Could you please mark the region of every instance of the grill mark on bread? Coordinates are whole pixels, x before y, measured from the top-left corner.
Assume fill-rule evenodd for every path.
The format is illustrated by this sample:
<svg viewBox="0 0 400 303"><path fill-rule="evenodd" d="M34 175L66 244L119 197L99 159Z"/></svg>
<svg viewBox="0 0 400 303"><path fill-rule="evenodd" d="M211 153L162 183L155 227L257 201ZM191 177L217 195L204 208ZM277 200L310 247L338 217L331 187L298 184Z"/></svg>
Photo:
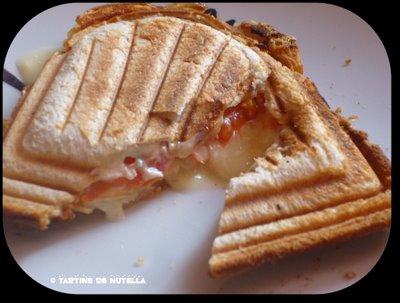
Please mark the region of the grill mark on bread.
<svg viewBox="0 0 400 303"><path fill-rule="evenodd" d="M156 103L159 96L164 83L167 77L171 64L173 60L186 27L186 24L183 24L183 25L176 42L174 46L173 52L171 54L160 82L155 93L150 109L146 118L146 120L143 124L142 128L139 133L138 137L138 141L142 139L144 133L148 126L153 109Z"/></svg>
<svg viewBox="0 0 400 303"><path fill-rule="evenodd" d="M209 262L211 276L216 277L250 266L255 266L270 261L278 259L290 254L305 252L320 246L340 242L386 228L390 225L390 208L370 214L367 216L353 218L337 224L298 234L280 238L267 242L219 254L212 256Z"/></svg>
<svg viewBox="0 0 400 303"><path fill-rule="evenodd" d="M227 47L218 60L218 64L210 75L208 81L206 82L202 91L199 95L194 109L189 122L186 126L184 138L185 140L198 133L205 130L215 133L221 125L223 110L228 107L234 105L244 97L246 91L252 89L251 76L246 74L252 69L250 60L231 40Z"/></svg>
<svg viewBox="0 0 400 303"><path fill-rule="evenodd" d="M265 204L270 198L272 203L274 199L278 199L283 194L288 198L297 196L308 201L309 197L318 197L317 199L313 199L312 206L313 209L324 207L325 203L329 205L341 203L343 198L345 202L348 199L358 199L363 198L377 194L382 191L382 187L377 184L375 178L365 173L363 168L357 160L349 167L347 169L352 171L353 176L346 175L338 177L326 176L320 179L315 177L313 181L296 183L291 186L289 191L287 187L284 188L286 189L267 192L259 191L249 196L236 196L226 201L225 209L239 207L251 207L245 203L253 204L258 202ZM346 190L347 187L350 191L351 189L352 195L346 194L346 197L341 198L334 194L326 194L326 192L330 193L334 193ZM365 184L361 187L352 188L352 183L355 177L358 183ZM311 205L304 204L304 207L311 207ZM268 200L262 203L263 199L267 199ZM325 197L321 201L321 197ZM255 208L260 207L256 205ZM256 213L259 215L262 213Z"/></svg>
<svg viewBox="0 0 400 303"><path fill-rule="evenodd" d="M277 213L274 207L277 201L282 201L282 192L278 192L263 196L254 197L250 199L238 201L226 205L221 216L219 231L221 233L225 233L256 225L268 223L273 221L296 216L317 211L359 199L366 199L375 196L381 192L379 189L366 193L359 191L347 197L334 197L330 196L324 199L309 199L310 195L324 194L324 190L320 193L307 192L309 189L303 186L295 186L283 193L286 198L285 204L281 205L281 210ZM237 213L244 215L243 218L232 221L232 218L237 218ZM310 186L320 186L317 184L324 184L325 182L314 183ZM263 212L259 211L261 205L265 206ZM340 190L340 188L333 188L330 190ZM296 199L296 196L302 196L301 199ZM257 213L254 211L259 210ZM251 220L247 219L251 217Z"/></svg>
<svg viewBox="0 0 400 303"><path fill-rule="evenodd" d="M217 237L216 240L236 235L234 238L235 240L217 245L213 248L213 253L220 253L236 249L240 247L245 247L273 240L283 236L293 235L313 230L340 223L353 218L365 216L371 213L380 211L390 207L390 203L387 197L388 193L382 193L368 198L353 200L337 205L313 212L283 218L262 224L253 225L243 229L226 233ZM280 228L273 228L276 224Z"/></svg>
<svg viewBox="0 0 400 303"><path fill-rule="evenodd" d="M188 24L187 29L184 34L180 43L164 84L152 112L149 124L142 139L147 141L164 140L179 140L184 126L185 119L188 113L188 104L193 101L204 78L207 71L213 63L221 47L227 39L227 37L201 24Z"/></svg>
<svg viewBox="0 0 400 303"><path fill-rule="evenodd" d="M268 205L272 211L255 219L249 224L241 224L239 223L237 227L233 228L228 227L223 229L223 233L230 232L249 227L254 226L273 223L282 220L293 218L300 216L311 214L325 210L325 209L334 208L359 200L365 200L373 198L380 194L381 194L380 190L375 192L366 194L360 193L355 194L350 197L346 197L346 199L328 199L320 201L313 201L307 200L308 204L304 203L307 201L296 201L296 203L281 203L279 211L274 208L276 201L269 201L268 203L262 202L262 199L258 200L248 201L251 203L264 203L264 205ZM302 208L296 207L296 204L299 204L302 203ZM239 209L242 206L236 205ZM291 192L295 192L295 189L290 191Z"/></svg>
<svg viewBox="0 0 400 303"><path fill-rule="evenodd" d="M232 194L225 197L225 201L226 205L233 205L246 203L248 201L254 199L258 199L266 197L278 195L291 189L299 189L314 185L325 184L330 181L338 180L338 177L328 171L321 174L321 172L316 170L311 172L301 180L296 179L284 180L281 184L277 184L273 185L271 183L267 183L263 186L258 185L250 190L250 191ZM278 163L277 167L279 167L279 164L287 160L282 160L284 161ZM239 178L247 174L244 174L236 178ZM263 157L262 160L266 160Z"/></svg>
<svg viewBox="0 0 400 303"><path fill-rule="evenodd" d="M271 89L273 94L274 94L274 101L278 108L279 113L283 116L285 116L287 113L287 111L285 107L284 103L281 99L280 97L275 94L275 89L273 84L272 84L270 79L268 79L268 84Z"/></svg>
<svg viewBox="0 0 400 303"><path fill-rule="evenodd" d="M113 145L116 144L120 146L124 141L129 144L137 144L140 138L139 135L145 124L154 101L154 97L157 91L164 72L167 67L169 59L173 51L183 25L181 21L174 20L169 21L162 19L154 22L138 21L137 34L136 41L129 59L129 63L124 82L123 82L117 99L115 108L103 137L102 143L105 145L109 144Z"/></svg>
<svg viewBox="0 0 400 303"><path fill-rule="evenodd" d="M210 66L207 71L203 80L200 85L196 94L192 101L190 102L185 106L189 109L185 109L184 112L188 110L188 114L186 116L184 124L183 131L180 136L180 140L182 141L186 135L188 123L190 123L192 115L196 107L199 95L200 95L206 83L210 77L224 51L229 44L231 39L227 39L222 45L215 58L213 63Z"/></svg>
<svg viewBox="0 0 400 303"><path fill-rule="evenodd" d="M88 68L93 56L92 55L97 39L93 39L91 42L90 50L89 52L88 59L87 59L83 74L81 80L80 78L80 83L77 91L75 95L71 106L64 122L64 123L61 128L61 133L64 131L65 127L69 121L77 100L83 84L85 79L86 74L88 70Z"/></svg>
<svg viewBox="0 0 400 303"><path fill-rule="evenodd" d="M305 146L309 147L309 142L307 142L306 137L306 136L298 127L295 121L293 119L290 123L290 128L298 141L299 142L301 142Z"/></svg>
<svg viewBox="0 0 400 303"><path fill-rule="evenodd" d="M127 70L128 69L129 61L135 42L135 38L137 37L137 28L138 26L136 21L133 26L132 38L130 46L128 52L125 65L122 74L116 93L114 97L112 106L106 119L102 129L100 133L98 141L101 141L106 130L108 125L109 120L113 113L115 108L117 99L120 92L120 90L125 79Z"/></svg>

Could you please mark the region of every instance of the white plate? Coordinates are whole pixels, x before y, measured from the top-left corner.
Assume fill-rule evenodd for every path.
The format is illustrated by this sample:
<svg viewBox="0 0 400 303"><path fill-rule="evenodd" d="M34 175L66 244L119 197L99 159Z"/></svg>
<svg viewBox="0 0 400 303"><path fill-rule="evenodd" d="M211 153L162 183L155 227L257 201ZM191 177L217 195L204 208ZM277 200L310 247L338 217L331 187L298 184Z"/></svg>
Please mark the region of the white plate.
<svg viewBox="0 0 400 303"><path fill-rule="evenodd" d="M125 220L111 223L106 221L100 212L90 216L79 215L74 222L54 223L48 231L16 231L5 225L7 241L13 255L24 271L36 281L55 290L71 293L289 293L322 293L334 291L349 286L369 272L379 259L387 241L387 233L383 232L343 244L325 248L303 255L290 257L274 264L268 264L239 275L215 281L207 276L207 264L213 239L216 233L217 224L223 205L223 190L217 187L181 193L167 191L156 198L138 203L127 210ZM220 19L253 20L265 21L275 26L281 31L297 37L304 60L306 74L312 78L332 108L341 107L345 115L355 114L361 117L354 125L368 132L372 141L382 146L386 155L390 158L391 136L391 122L390 67L386 52L380 40L371 27L353 13L339 7L325 4L258 4L225 3L209 5L217 9ZM5 63L7 69L18 76L15 61L24 54L45 47L52 47L60 45L78 14L95 4L72 3L54 7L34 17L17 35L10 47ZM9 115L20 93L3 82L4 117ZM95 279L92 284L61 284L58 277L95 278L106 277L108 284L98 284ZM110 284L110 277L131 277L135 275L143 277L147 284ZM143 257L145 263L138 268L135 263L139 257ZM344 60L352 59L350 66L343 67ZM356 277L346 278L347 272L354 272Z"/></svg>

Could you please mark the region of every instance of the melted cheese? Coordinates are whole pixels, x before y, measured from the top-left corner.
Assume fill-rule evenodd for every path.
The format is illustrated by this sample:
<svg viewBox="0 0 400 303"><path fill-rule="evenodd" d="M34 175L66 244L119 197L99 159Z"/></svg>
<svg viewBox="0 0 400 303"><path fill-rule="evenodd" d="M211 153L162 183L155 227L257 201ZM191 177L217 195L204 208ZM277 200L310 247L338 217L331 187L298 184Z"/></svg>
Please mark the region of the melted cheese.
<svg viewBox="0 0 400 303"><path fill-rule="evenodd" d="M247 171L252 167L255 158L263 156L268 147L272 144L278 134L278 130L266 127L264 118L263 116L247 123L237 132L235 132L233 136L227 144L223 146L217 142L211 145L210 152L210 158L206 165L210 173L223 180L227 181L233 177L237 177L242 173Z"/></svg>
<svg viewBox="0 0 400 303"><path fill-rule="evenodd" d="M165 179L169 186L173 189L179 191L185 191L193 189L203 189L208 188L212 185L224 186L225 184L220 180L211 174L210 173L205 166L195 161L191 157L183 160L176 160L173 165L175 166L165 173Z"/></svg>
<svg viewBox="0 0 400 303"><path fill-rule="evenodd" d="M55 53L56 49L52 48L44 48L32 52L20 58L17 62L17 66L23 82L27 85L33 84L36 79L41 71L44 65L51 56Z"/></svg>
<svg viewBox="0 0 400 303"><path fill-rule="evenodd" d="M129 201L133 201L137 198L138 194L136 192L134 193L128 197L124 197L118 198L114 197L103 199L96 201L92 204L92 207L95 208L99 209L105 213L107 220L114 221L120 220L124 218L123 205L128 203Z"/></svg>
<svg viewBox="0 0 400 303"><path fill-rule="evenodd" d="M136 169L127 167L123 162L117 162L107 167L100 167L93 170L92 173L96 180L100 180L105 181L113 180L118 178L123 177L130 180L134 179L137 175Z"/></svg>

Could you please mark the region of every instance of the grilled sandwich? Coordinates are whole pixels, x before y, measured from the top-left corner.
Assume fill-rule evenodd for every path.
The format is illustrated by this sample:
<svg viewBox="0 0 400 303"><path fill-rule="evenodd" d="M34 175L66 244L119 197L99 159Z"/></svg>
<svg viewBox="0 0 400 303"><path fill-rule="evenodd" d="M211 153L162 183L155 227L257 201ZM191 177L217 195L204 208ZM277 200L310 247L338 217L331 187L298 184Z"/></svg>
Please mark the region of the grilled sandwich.
<svg viewBox="0 0 400 303"><path fill-rule="evenodd" d="M231 26L205 13L205 7L197 4L160 7L144 4L114 4L90 9L77 18L77 24L70 32L63 49L52 56L33 85L25 89L3 140L3 209L7 217L45 230L53 219L70 220L76 212L91 213L95 208L104 211L109 218L121 217L124 204L155 193L170 184L182 171L200 166L229 181L224 209L210 259L210 275L218 276L288 254L302 251L324 244L388 227L390 223L391 173L390 163L379 148L368 141L366 134L353 129L349 121L329 109L312 82L302 74L303 66L295 38L281 34L268 24L252 22Z"/></svg>

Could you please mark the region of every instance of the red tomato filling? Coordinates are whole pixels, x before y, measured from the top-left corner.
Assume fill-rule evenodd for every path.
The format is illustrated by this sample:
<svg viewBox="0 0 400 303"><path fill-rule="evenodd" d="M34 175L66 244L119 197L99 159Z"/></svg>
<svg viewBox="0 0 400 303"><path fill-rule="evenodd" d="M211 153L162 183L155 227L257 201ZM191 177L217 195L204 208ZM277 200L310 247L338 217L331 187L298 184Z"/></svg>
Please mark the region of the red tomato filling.
<svg viewBox="0 0 400 303"><path fill-rule="evenodd" d="M266 112L263 95L260 92L254 99L250 96L245 97L243 101L234 107L228 108L224 113L223 122L217 138L223 145L227 144L235 132L239 130L243 125L249 121L253 120ZM81 200L85 202L91 201L106 193L110 190L117 187L121 188L123 190L130 190L133 188L138 188L151 182L152 180L143 181L143 171L137 170L137 176L132 180L122 177L112 180L94 182L91 186L86 189L81 196ZM161 171L165 171L170 162L166 159L148 159L146 162L148 167L153 167ZM265 127L272 128L278 127L277 123L273 118L265 120ZM136 158L132 157L126 157L124 160L124 165L129 166L136 164ZM193 159L197 160L195 156L191 155Z"/></svg>
<svg viewBox="0 0 400 303"><path fill-rule="evenodd" d="M127 167L128 166L132 165L136 163L136 158L132 157L127 157L124 159L124 163Z"/></svg>
<svg viewBox="0 0 400 303"><path fill-rule="evenodd" d="M86 189L81 196L81 200L85 202L91 201L102 195L111 189L118 187L127 190L129 190L133 188L142 186L150 181L149 179L146 183L143 179L143 175L141 171L137 171L137 175L134 179L130 180L126 178L122 177L113 180L101 181L103 180L94 182L91 186Z"/></svg>
<svg viewBox="0 0 400 303"><path fill-rule="evenodd" d="M223 144L226 144L230 139L234 133L234 132L239 130L243 125L249 121L253 120L262 114L266 113L266 109L264 103L264 97L262 93L259 93L255 98L245 97L243 101L237 105L233 107L227 109L224 113L223 122L220 130L218 136L219 141ZM271 121L266 127L276 127L277 125L275 121L272 118Z"/></svg>

